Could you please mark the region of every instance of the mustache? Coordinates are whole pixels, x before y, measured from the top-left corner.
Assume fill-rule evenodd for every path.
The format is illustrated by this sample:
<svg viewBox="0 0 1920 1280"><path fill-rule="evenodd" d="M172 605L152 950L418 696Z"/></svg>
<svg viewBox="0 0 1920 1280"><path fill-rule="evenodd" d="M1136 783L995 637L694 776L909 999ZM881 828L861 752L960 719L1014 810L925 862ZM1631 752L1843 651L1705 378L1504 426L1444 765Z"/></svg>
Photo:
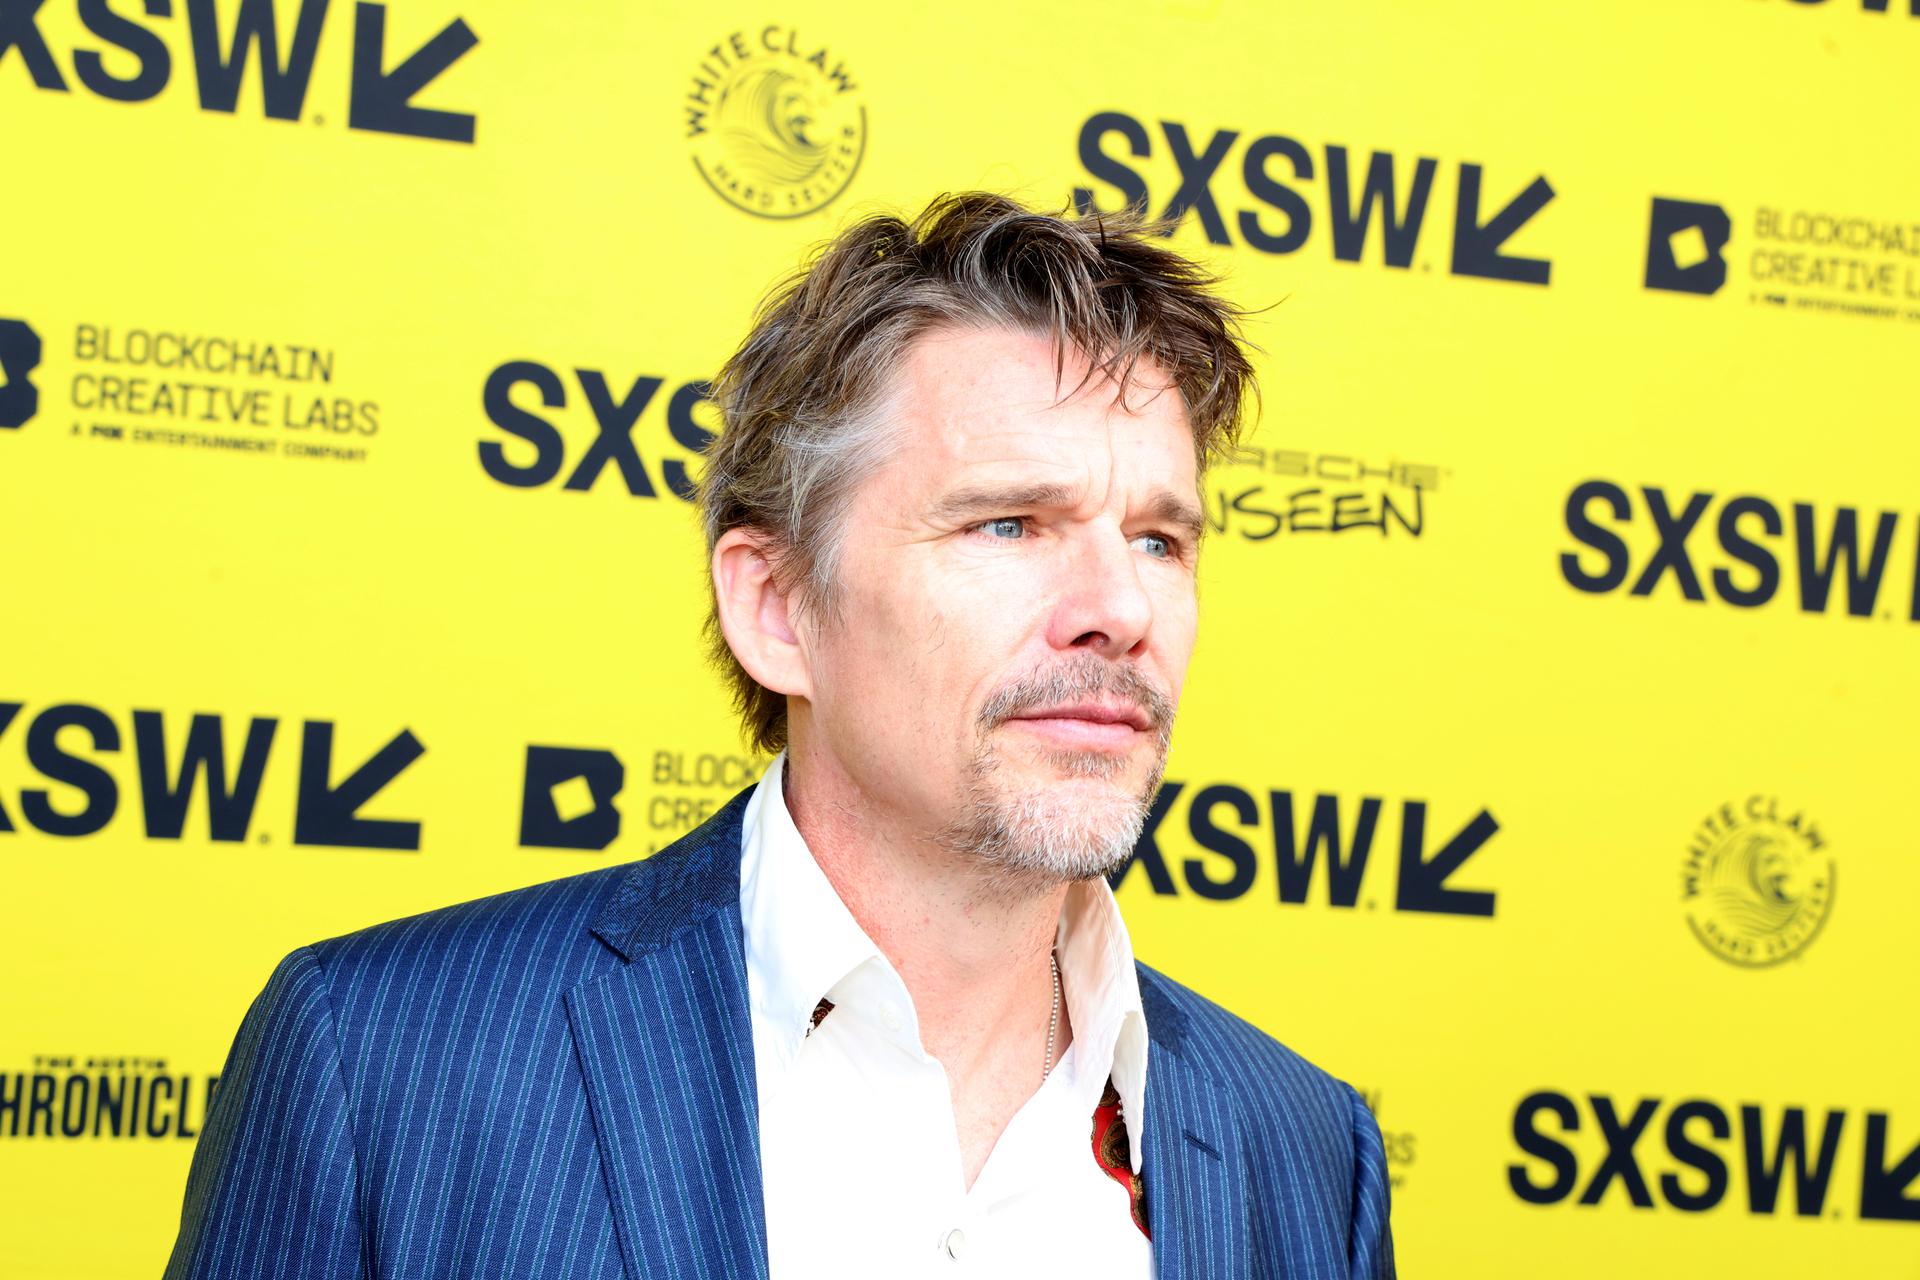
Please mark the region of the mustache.
<svg viewBox="0 0 1920 1280"><path fill-rule="evenodd" d="M980 709L977 720L980 729L991 729L1017 715L1105 694L1141 710L1153 731L1164 735L1169 731L1175 708L1172 699L1134 666L1085 654L1028 673L996 691Z"/></svg>

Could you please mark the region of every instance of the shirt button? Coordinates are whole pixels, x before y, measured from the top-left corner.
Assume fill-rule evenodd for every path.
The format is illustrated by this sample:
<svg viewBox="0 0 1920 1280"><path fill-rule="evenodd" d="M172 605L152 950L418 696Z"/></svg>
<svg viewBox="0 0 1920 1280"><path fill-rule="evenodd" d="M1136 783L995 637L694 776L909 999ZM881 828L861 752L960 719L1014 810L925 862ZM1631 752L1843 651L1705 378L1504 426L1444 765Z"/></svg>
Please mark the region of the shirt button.
<svg viewBox="0 0 1920 1280"><path fill-rule="evenodd" d="M960 1229L956 1228L946 1233L941 1242L942 1248L949 1258L956 1260L960 1259L965 1251L966 1241L964 1234Z"/></svg>
<svg viewBox="0 0 1920 1280"><path fill-rule="evenodd" d="M883 1004L880 1009L882 1024L891 1032L901 1031L902 1021L899 1011L891 1004Z"/></svg>

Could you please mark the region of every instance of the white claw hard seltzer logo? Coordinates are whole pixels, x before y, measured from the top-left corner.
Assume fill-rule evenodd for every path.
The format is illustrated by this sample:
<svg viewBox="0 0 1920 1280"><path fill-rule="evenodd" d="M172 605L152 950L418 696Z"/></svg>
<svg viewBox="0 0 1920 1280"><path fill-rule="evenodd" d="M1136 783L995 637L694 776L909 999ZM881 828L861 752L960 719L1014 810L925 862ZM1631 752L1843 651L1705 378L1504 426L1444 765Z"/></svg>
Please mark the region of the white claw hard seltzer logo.
<svg viewBox="0 0 1920 1280"><path fill-rule="evenodd" d="M1824 837L1812 817L1770 795L1758 794L1720 805L1705 817L1690 842L1681 869L1683 909L1691 931L1709 951L1732 964L1755 968L1773 966L1801 955L1826 925L1834 902L1836 864Z"/></svg>
<svg viewBox="0 0 1920 1280"><path fill-rule="evenodd" d="M824 209L852 184L867 144L867 113L861 88L844 61L818 40L782 23L728 33L701 55L683 100L685 131L694 167L709 188L733 206L751 215L775 219L797 219Z"/></svg>

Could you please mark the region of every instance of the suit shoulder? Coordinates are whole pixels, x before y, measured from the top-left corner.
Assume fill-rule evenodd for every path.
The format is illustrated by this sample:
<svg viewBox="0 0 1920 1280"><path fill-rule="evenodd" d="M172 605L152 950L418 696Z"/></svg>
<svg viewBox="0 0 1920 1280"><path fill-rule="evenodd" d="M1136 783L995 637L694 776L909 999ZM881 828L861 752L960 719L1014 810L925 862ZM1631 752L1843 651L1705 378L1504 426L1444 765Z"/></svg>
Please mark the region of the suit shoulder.
<svg viewBox="0 0 1920 1280"><path fill-rule="evenodd" d="M747 788L697 828L653 855L421 912L313 943L306 947L324 974L342 1023L375 1027L444 1005L457 1012L476 1000L503 997L512 1016L538 1010L555 1011L559 992L614 971L631 955L638 924L666 925L699 914L731 879L732 897L738 898L738 821L753 788Z"/></svg>
<svg viewBox="0 0 1920 1280"><path fill-rule="evenodd" d="M1296 1111L1305 1107L1345 1123L1357 1094L1346 1084L1252 1023L1165 974L1141 964L1140 969L1142 997L1153 1038L1174 1044L1182 1057L1226 1087L1243 1107L1256 1115L1278 1105Z"/></svg>
<svg viewBox="0 0 1920 1280"><path fill-rule="evenodd" d="M635 863L618 864L431 909L308 944L337 998L348 999L361 990L436 981L451 973L468 982L505 970L550 974L556 982L587 975L605 949L588 932L600 907L632 873Z"/></svg>

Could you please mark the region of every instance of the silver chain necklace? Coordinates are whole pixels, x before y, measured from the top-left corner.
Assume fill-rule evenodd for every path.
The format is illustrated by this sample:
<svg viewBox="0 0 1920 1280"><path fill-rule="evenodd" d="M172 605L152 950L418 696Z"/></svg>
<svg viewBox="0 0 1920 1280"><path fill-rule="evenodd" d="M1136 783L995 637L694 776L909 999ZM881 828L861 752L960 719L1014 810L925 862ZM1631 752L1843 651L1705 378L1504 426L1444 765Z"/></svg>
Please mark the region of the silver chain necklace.
<svg viewBox="0 0 1920 1280"><path fill-rule="evenodd" d="M1061 1000L1061 985L1056 951L1050 951L1050 964L1052 975L1052 1012L1050 1018L1046 1049L1046 1058L1040 1083L1044 1084L1051 1070L1053 1063Z"/></svg>

